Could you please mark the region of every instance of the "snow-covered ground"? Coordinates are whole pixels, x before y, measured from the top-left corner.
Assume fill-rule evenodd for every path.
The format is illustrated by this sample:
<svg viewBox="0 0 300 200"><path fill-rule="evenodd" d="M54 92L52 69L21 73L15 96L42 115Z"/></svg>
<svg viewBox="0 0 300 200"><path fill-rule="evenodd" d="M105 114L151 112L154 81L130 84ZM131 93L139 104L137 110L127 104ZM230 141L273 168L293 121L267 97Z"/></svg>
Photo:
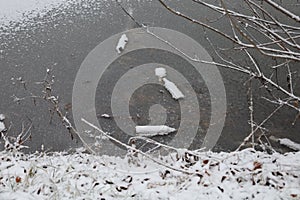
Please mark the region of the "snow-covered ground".
<svg viewBox="0 0 300 200"><path fill-rule="evenodd" d="M129 199L220 199L224 200L229 199L268 199L272 200L287 199L300 199L300 153L275 154L271 155L249 149L240 152L224 153L215 153L211 152L199 153L199 161L194 157L183 152L174 153L167 156L153 157L166 166L160 165L149 159L141 156L130 156L123 158L91 155L79 152L70 154L64 153L38 153L30 155L25 155L20 153L0 152L0 199ZM178 169L185 172L174 171L170 168Z"/></svg>

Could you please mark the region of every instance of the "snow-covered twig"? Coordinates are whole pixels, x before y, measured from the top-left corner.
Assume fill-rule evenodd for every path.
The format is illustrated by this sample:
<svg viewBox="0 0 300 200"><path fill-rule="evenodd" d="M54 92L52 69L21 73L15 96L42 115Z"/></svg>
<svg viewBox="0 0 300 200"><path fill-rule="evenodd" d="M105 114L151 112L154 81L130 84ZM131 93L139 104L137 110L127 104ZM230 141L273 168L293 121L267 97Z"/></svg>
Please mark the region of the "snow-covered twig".
<svg viewBox="0 0 300 200"><path fill-rule="evenodd" d="M299 16L284 8L277 3L271 0L263 0L265 1L272 6L283 13L287 16L293 19L298 22L300 22L300 18Z"/></svg>
<svg viewBox="0 0 300 200"><path fill-rule="evenodd" d="M115 142L128 150L130 150L134 152L142 155L151 160L159 165L166 167L169 169L179 172L181 172L187 174L194 174L194 172L189 171L173 167L173 166L166 164L156 159L140 150L135 148L135 147L128 145L113 137L103 131L99 128L93 124L84 119L81 119L82 121L91 127L98 131L102 134L109 138L111 140Z"/></svg>
<svg viewBox="0 0 300 200"><path fill-rule="evenodd" d="M231 199L235 200L246 199L297 199L300 195L298 178L300 174L299 168L300 156L299 152L284 154L275 153L271 155L264 152L259 152L252 149L247 149L239 152L221 153L206 152L202 154L200 159L191 164L185 160L175 158L174 154L160 157L165 162L172 163L174 167L187 168L196 174L191 175L170 170L166 167L160 166L147 159L141 160L139 165L128 165L127 159L107 156L97 156L80 152L71 154L63 152L48 154L36 154L19 156L5 152L0 152L0 185L0 199L14 199L18 200L29 199L106 199L187 199L191 200L202 199ZM211 159L216 157L218 161Z"/></svg>
<svg viewBox="0 0 300 200"><path fill-rule="evenodd" d="M230 23L234 34L232 36L223 31L219 28L211 27L208 23L197 20L170 7L163 0L159 0L162 5L174 14L184 18L192 22L202 26L209 29L239 46L243 48L251 48L257 50L264 55L272 57L283 58L300 61L300 54L296 51L292 51L286 48L282 50L275 48L267 47L263 44L255 42L255 38L250 37L238 24L246 24L246 26L253 24L261 34L268 38L273 42L278 38L282 42L284 42L291 46L299 49L300 45L297 44L293 38L295 34L290 34L289 29L293 29L298 30L296 26L290 26L279 22L270 14L266 10L261 10L272 19L269 21L262 17L257 17L237 12L237 11L230 10L225 7L225 3L221 0L223 8L216 6L211 3L207 3L201 0L192 0L195 2L221 13L222 15L226 14L230 20ZM278 27L284 31L288 36L288 38L285 38L275 32L267 27L274 26L274 25ZM243 38L239 38L239 37L235 30L240 34ZM279 41L277 46L282 47ZM250 43L245 43L244 40L245 39ZM244 2L250 2L256 4L248 0ZM256 9L262 9L260 6ZM299 35L298 31L296 34ZM271 35L273 37L268 37ZM289 42L291 40L294 42ZM263 29L263 31L259 30Z"/></svg>
<svg viewBox="0 0 300 200"><path fill-rule="evenodd" d="M251 132L243 141L236 150L237 151L241 149L249 140L254 135L256 131L264 125L276 112L283 107L283 105L279 105L270 115L267 116L269 117L267 117L252 131Z"/></svg>
<svg viewBox="0 0 300 200"><path fill-rule="evenodd" d="M200 0L194 0L192 1L203 7L205 7L221 15L217 20L224 19L225 15L228 20L226 25L231 31L231 33L221 27L213 27L213 23L209 23L209 21L200 21L197 19L179 11L180 7L172 8L167 1L158 0L167 10L176 15L204 27L204 34L207 40L211 45L215 53L222 62L216 63L204 61L192 56L188 55L177 47L164 39L152 33L147 29L147 32L176 50L188 59L197 62L211 64L215 64L216 66L234 70L249 75L251 80L258 80L263 87L273 99L269 101L282 107L283 105L292 108L298 112L293 123L293 126L300 115L300 110L299 106L300 98L299 94L295 92L295 88L297 79L293 78L293 73L289 64L294 63L291 61L300 62L300 46L298 38L300 38L300 27L292 24L295 22L288 18L283 22L273 14L278 11L297 21L300 17L272 0L265 1L273 7L268 7L251 0L246 0L239 2L248 8L249 12L237 9L229 9L230 5L227 1L221 0L219 3ZM205 29L209 30L216 33L222 38L232 42L234 46L231 50L240 53L242 49L252 64L251 68L246 64L239 64L239 61L232 60L226 53L226 58L220 54L221 49L217 49L214 44L210 41ZM267 70L275 70L277 75L277 67L287 67L287 78L288 86L279 82L276 75L276 82L273 77L266 74ZM263 63L256 61L256 52L260 53L264 59L269 58L276 60L276 64L267 67ZM254 134L260 126L256 128L251 128L250 138L254 138ZM250 123L253 124L253 120L251 116L255 115L254 111L250 111ZM270 116L268 116L262 123L268 120ZM252 96L252 104L255 100ZM281 94L276 93L278 90ZM246 138L247 142L249 137Z"/></svg>
<svg viewBox="0 0 300 200"><path fill-rule="evenodd" d="M22 126L22 129L20 133L19 133L17 137L8 136L6 133L6 135L2 134L2 138L4 141L4 148L6 151L10 151L17 152L24 148L29 148L23 144L30 139L31 135L32 122L26 130L25 126L23 122Z"/></svg>
<svg viewBox="0 0 300 200"><path fill-rule="evenodd" d="M249 83L250 84L249 87L248 91L249 101L249 107L250 121L251 133L254 132L254 110L253 95L252 90L251 79ZM252 138L252 147L254 147L254 141L255 143L254 135L253 133Z"/></svg>

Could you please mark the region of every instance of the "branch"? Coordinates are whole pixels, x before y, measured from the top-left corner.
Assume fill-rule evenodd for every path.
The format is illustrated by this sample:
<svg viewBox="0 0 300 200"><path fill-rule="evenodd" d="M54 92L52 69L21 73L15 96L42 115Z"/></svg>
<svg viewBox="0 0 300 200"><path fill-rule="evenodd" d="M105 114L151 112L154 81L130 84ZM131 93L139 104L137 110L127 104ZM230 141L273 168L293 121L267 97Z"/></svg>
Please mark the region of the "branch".
<svg viewBox="0 0 300 200"><path fill-rule="evenodd" d="M300 22L300 18L299 16L284 8L278 4L271 0L263 0L273 7L278 10L285 14L287 16L298 22Z"/></svg>
<svg viewBox="0 0 300 200"><path fill-rule="evenodd" d="M136 153L138 153L153 161L155 163L162 166L172 170L175 171L183 173L190 175L194 175L197 173L189 171L183 169L179 169L174 167L170 165L165 164L160 161L155 159L146 153L140 150L135 148L135 147L128 145L113 137L108 134L93 124L82 118L81 120L88 125L98 131L102 134L107 137L111 140L122 146L128 150L130 150Z"/></svg>

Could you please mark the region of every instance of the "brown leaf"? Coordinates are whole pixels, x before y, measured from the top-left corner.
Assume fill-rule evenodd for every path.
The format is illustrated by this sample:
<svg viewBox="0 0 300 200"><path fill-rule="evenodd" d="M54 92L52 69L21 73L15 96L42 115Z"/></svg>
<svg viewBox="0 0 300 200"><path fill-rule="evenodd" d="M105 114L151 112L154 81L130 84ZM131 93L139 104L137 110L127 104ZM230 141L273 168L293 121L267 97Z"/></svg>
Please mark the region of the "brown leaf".
<svg viewBox="0 0 300 200"><path fill-rule="evenodd" d="M22 179L20 178L22 177L17 176L15 179L16 183L20 183Z"/></svg>
<svg viewBox="0 0 300 200"><path fill-rule="evenodd" d="M262 164L259 162L255 161L253 164L254 166L253 170L261 169L262 168Z"/></svg>
<svg viewBox="0 0 300 200"><path fill-rule="evenodd" d="M299 108L299 101L297 100L293 102L293 105L298 108Z"/></svg>
<svg viewBox="0 0 300 200"><path fill-rule="evenodd" d="M203 164L205 165L208 164L209 160L203 160Z"/></svg>

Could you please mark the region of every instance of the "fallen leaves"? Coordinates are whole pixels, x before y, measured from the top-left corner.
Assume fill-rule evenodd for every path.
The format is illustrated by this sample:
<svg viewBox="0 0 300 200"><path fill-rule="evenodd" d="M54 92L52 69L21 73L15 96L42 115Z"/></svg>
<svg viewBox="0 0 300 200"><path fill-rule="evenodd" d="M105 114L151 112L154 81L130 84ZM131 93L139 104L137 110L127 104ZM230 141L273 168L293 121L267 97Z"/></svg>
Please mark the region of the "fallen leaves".
<svg viewBox="0 0 300 200"><path fill-rule="evenodd" d="M15 179L16 183L20 183L22 179L20 178L22 177L17 176Z"/></svg>
<svg viewBox="0 0 300 200"><path fill-rule="evenodd" d="M261 169L262 167L262 163L258 162L259 161L254 161L253 166L254 166L253 171L258 170L256 169Z"/></svg>

